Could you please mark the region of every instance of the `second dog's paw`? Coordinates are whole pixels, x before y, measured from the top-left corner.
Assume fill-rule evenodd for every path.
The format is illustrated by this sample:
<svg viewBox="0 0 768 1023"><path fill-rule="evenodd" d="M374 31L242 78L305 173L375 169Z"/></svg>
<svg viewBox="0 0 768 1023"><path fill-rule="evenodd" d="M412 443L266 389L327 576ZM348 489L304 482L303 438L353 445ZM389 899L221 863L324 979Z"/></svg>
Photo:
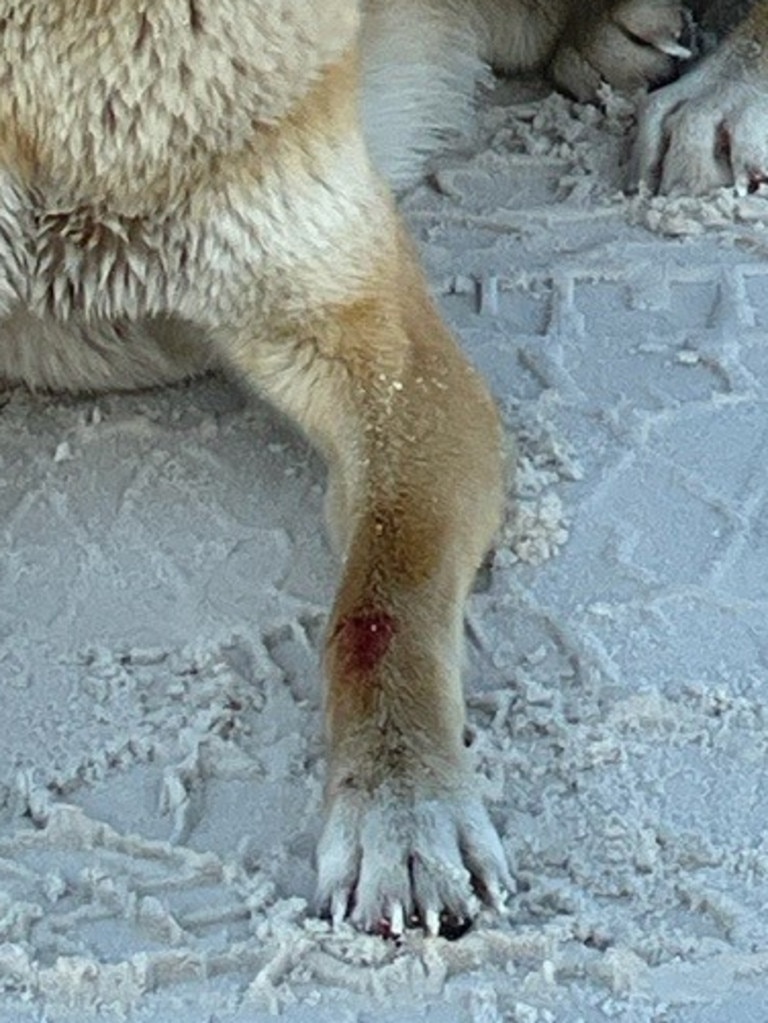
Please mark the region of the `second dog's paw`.
<svg viewBox="0 0 768 1023"><path fill-rule="evenodd" d="M392 937L401 935L409 923L418 922L430 936L463 928L477 915L481 901L501 911L507 893L514 888L500 841L480 800L472 794L453 792L436 797L382 786L372 794L354 790L339 792L332 801L318 849L318 899L321 910L330 914L336 926L349 916L354 925L366 931Z"/></svg>
<svg viewBox="0 0 768 1023"><path fill-rule="evenodd" d="M551 72L556 84L582 102L598 99L600 89L605 83L622 92L631 92L667 81L675 74L677 60L691 57L690 51L679 42L685 26L682 5L675 0L625 0L600 17L571 27L552 61Z"/></svg>
<svg viewBox="0 0 768 1023"><path fill-rule="evenodd" d="M724 47L683 78L648 97L641 112L630 172L630 188L645 186L650 190L670 194L704 194L720 187L733 185L739 194L753 192L768 181L768 75L762 65Z"/></svg>

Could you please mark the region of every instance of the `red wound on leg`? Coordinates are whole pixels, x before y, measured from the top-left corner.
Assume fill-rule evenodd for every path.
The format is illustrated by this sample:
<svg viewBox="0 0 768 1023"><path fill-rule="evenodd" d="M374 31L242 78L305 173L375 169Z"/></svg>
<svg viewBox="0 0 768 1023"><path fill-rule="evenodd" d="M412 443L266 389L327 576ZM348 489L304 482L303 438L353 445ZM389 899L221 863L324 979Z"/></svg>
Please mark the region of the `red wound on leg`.
<svg viewBox="0 0 768 1023"><path fill-rule="evenodd" d="M340 645L344 659L349 670L356 673L367 673L373 671L386 653L396 630L395 620L387 613L374 611L350 616L340 621L335 630L334 638Z"/></svg>

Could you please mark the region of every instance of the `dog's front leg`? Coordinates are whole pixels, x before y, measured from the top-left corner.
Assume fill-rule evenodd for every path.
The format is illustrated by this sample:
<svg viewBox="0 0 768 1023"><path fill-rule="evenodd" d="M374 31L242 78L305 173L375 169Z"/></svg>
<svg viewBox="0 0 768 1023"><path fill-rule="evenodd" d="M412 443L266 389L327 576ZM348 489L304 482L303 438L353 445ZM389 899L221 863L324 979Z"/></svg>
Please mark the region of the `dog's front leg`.
<svg viewBox="0 0 768 1023"><path fill-rule="evenodd" d="M497 904L509 879L502 849L470 773L463 738L464 713L460 677L463 602L498 522L501 493L500 431L496 411L478 375L468 365L432 307L420 272L387 202L376 211L390 227L367 280L357 280L354 299L325 304L273 329L254 346L241 340L231 349L242 372L299 423L325 454L330 468L329 512L344 558L343 577L329 623L326 651L326 718L329 753L326 818L319 849L319 900L338 922L348 914L361 928L399 933L414 913L429 932L437 933L442 918L471 919L478 893Z"/></svg>
<svg viewBox="0 0 768 1023"><path fill-rule="evenodd" d="M345 573L332 616L327 645L327 721L330 746L328 817L319 853L320 895L337 920L348 911L362 927L402 930L404 918L415 912L430 932L437 932L441 913L461 920L473 916L473 879L491 902L498 902L508 880L503 854L468 771L463 740L464 715L460 676L463 601L497 523L500 496L499 427L489 398L431 307L418 272L402 244L393 293L383 298L383 305L340 318L350 346L363 344L372 361L349 369L350 412L338 426L347 439L334 463L336 510L347 538Z"/></svg>

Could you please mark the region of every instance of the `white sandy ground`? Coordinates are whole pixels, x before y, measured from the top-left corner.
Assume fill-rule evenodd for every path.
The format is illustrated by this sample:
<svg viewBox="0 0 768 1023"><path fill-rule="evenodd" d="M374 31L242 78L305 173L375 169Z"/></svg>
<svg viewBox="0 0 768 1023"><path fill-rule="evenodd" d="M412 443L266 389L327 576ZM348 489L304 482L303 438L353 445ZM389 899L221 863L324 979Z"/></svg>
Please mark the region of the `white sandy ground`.
<svg viewBox="0 0 768 1023"><path fill-rule="evenodd" d="M0 718L0 1021L7 1023L133 1019L142 1023L257 1023L279 1012L288 1023L578 1023L616 1019L641 1023L767 1023L768 995L768 202L721 195L710 201L627 199L618 192L627 113L612 101L607 115L531 89L501 93L483 114L479 145L441 160L433 178L403 199L442 308L493 385L511 433L520 433L518 509L469 609L467 688L479 775L520 884L507 920L485 920L458 942L410 936L399 945L330 928L309 911L323 767L319 728L318 644L337 572L322 532L322 465L281 421L221 379L132 396L60 401L8 393L0 413Z"/></svg>

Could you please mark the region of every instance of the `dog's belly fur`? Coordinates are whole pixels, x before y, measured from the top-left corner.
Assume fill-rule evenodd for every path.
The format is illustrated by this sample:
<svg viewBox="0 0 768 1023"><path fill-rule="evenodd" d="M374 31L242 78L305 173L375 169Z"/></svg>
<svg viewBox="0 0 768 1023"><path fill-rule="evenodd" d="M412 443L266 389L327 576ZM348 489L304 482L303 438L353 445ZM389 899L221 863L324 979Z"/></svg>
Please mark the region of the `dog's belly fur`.
<svg viewBox="0 0 768 1023"><path fill-rule="evenodd" d="M0 4L0 284L0 380L45 389L81 391L154 385L196 374L221 361L197 330L188 341L178 317L201 326L245 290L252 309L270 310L270 280L319 293L330 250L347 251L338 235L356 237L360 251L371 252L371 176L357 133L353 131L354 62L347 56L343 73L350 99L343 109L324 111L327 73L353 48L357 25L357 7L348 0L272 0L268 2L163 0L142 11L131 0L27 2ZM332 293L345 269L345 257L337 255L326 275ZM301 271L313 263L310 282Z"/></svg>
<svg viewBox="0 0 768 1023"><path fill-rule="evenodd" d="M250 247L249 273L261 275L264 295L251 283L251 302L269 304L268 280L290 272L297 287L301 276L289 249L298 246L308 267L312 219L325 247L334 245L335 232L355 234L365 263L376 240L368 222L376 212L370 169L364 168L351 103L345 120L309 102L319 125L300 124L303 106L326 70L352 50L360 18L357 4L347 0L162 0L142 9L130 0L0 0L0 340L0 379L34 388L77 391L144 386L185 378L217 364L221 357L210 345L184 342L174 316L197 322L217 303L223 274L205 291L204 276L189 287L189 267L199 274L202 250L221 263L233 248ZM575 0L363 0L362 107L369 149L386 177L401 182L411 180L446 128L463 129L469 120L475 83L484 77L488 60L509 69L539 67L557 48ZM675 0L633 0L666 8L674 9ZM654 47L639 47L641 74ZM340 256L330 271L337 279L346 271ZM600 0L594 10L609 9L612 0ZM298 202L314 212L306 222ZM328 262L322 252L315 269ZM350 74L347 89L358 91Z"/></svg>
<svg viewBox="0 0 768 1023"><path fill-rule="evenodd" d="M328 66L338 61L354 42L358 20L356 5L346 0L160 0L140 6L130 0L3 0L0 4L0 128L4 157L53 199L68 203L104 201L115 214L138 215L161 197L172 200L181 172L187 180L209 174L212 159L224 158L254 144L260 128L274 128L295 108Z"/></svg>

